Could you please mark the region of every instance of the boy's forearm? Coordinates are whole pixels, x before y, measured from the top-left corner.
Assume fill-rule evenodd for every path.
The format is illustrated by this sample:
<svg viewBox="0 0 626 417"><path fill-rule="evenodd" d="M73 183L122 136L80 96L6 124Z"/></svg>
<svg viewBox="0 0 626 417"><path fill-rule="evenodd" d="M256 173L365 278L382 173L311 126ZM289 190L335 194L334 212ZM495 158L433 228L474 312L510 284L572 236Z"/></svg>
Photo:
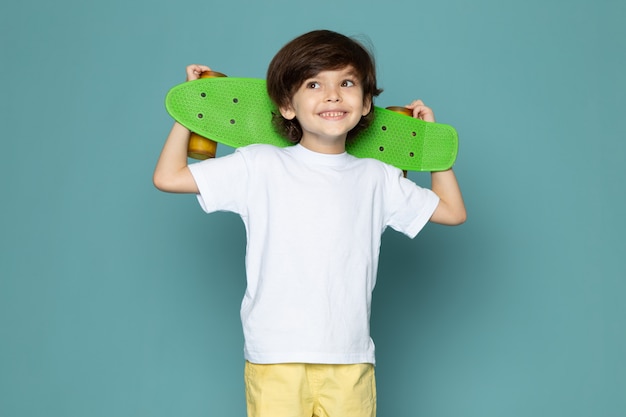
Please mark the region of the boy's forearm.
<svg viewBox="0 0 626 417"><path fill-rule="evenodd" d="M452 169L444 171L431 173L431 189L439 196L440 200L439 206L433 215L431 221L438 223L450 225L457 225L465 222L467 214L461 191L455 175Z"/></svg>
<svg viewBox="0 0 626 417"><path fill-rule="evenodd" d="M198 191L189 170L187 166L187 151L190 133L189 130L178 123L174 123L163 148L154 172L153 181L156 187L163 191L172 192L191 193Z"/></svg>
<svg viewBox="0 0 626 417"><path fill-rule="evenodd" d="M190 134L189 130L177 122L175 122L169 134L158 162L158 164L185 166L187 165L187 151Z"/></svg>

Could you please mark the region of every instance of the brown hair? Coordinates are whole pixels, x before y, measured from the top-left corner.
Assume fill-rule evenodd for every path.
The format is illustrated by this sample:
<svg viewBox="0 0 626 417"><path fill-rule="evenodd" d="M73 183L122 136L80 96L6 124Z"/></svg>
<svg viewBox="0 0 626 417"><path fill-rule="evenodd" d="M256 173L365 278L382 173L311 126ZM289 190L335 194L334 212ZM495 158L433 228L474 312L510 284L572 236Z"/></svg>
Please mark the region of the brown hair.
<svg viewBox="0 0 626 417"><path fill-rule="evenodd" d="M303 34L286 44L273 58L268 68L267 77L267 88L269 96L279 108L289 107L292 98L304 81L324 71L341 69L350 66L354 69L360 81L363 92L364 100L370 100L373 110L373 98L383 91L377 87L375 63L372 55L360 42L341 34L326 30L318 30ZM274 116L274 123L278 131L294 143L299 142L302 136L302 130L297 119L287 120L277 112ZM369 126L374 114L371 110L368 115L361 117L360 121L348 134L348 139L353 138L359 132Z"/></svg>

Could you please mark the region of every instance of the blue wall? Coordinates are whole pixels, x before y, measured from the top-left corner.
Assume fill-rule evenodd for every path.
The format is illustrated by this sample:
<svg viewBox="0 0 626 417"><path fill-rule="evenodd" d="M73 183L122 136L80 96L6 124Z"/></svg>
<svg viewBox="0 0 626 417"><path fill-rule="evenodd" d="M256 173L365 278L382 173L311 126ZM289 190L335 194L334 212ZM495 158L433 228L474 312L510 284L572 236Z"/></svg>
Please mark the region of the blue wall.
<svg viewBox="0 0 626 417"><path fill-rule="evenodd" d="M310 29L327 28L365 37L374 45L384 92L377 105L398 105L419 97L434 108L438 119L459 129L461 144L456 170L470 211L467 224L453 229L430 224L414 241L390 231L385 234L372 323L378 350L379 416L482 417L622 417L626 411L626 244L624 166L626 162L626 49L625 2L615 0L443 1L266 1L179 2L134 0L100 2L36 0L0 5L2 108L0 256L0 416L14 417L244 416L242 341L238 311L245 284L243 275L244 233L241 221L231 214L204 215L192 197L161 194L151 184L152 170L171 123L162 103L168 88L184 80L184 66L203 62L231 76L263 77L271 56L288 40ZM410 174L415 181L428 186L428 174Z"/></svg>

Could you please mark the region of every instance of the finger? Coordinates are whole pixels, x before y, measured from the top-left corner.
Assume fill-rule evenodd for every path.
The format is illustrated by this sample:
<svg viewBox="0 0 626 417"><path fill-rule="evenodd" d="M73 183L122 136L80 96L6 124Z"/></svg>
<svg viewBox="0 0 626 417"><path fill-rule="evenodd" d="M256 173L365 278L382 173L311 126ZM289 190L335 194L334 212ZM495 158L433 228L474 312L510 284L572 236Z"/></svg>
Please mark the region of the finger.
<svg viewBox="0 0 626 417"><path fill-rule="evenodd" d="M195 64L191 64L193 65L189 65L186 69L187 79L189 81L198 79L202 73L207 71L211 71L210 67L203 65Z"/></svg>
<svg viewBox="0 0 626 417"><path fill-rule="evenodd" d="M412 109L418 106L424 106L424 104L422 100L415 100L405 107Z"/></svg>
<svg viewBox="0 0 626 417"><path fill-rule="evenodd" d="M417 107L413 109L413 117L429 122L434 122L435 120L433 110L426 106L417 106Z"/></svg>
<svg viewBox="0 0 626 417"><path fill-rule="evenodd" d="M413 117L422 120L429 122L435 122L434 114L431 108L425 105L423 101L418 99L419 100L415 100L408 105L406 107L412 110L413 114Z"/></svg>

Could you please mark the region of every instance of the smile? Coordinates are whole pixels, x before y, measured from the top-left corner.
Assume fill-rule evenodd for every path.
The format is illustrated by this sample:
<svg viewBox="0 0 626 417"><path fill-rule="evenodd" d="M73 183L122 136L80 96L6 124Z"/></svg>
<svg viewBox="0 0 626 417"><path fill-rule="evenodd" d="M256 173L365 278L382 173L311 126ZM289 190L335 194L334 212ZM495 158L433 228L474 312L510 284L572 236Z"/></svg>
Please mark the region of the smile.
<svg viewBox="0 0 626 417"><path fill-rule="evenodd" d="M344 112L334 111L332 112L326 112L320 113L320 116L324 118L338 118L343 117L346 113Z"/></svg>

